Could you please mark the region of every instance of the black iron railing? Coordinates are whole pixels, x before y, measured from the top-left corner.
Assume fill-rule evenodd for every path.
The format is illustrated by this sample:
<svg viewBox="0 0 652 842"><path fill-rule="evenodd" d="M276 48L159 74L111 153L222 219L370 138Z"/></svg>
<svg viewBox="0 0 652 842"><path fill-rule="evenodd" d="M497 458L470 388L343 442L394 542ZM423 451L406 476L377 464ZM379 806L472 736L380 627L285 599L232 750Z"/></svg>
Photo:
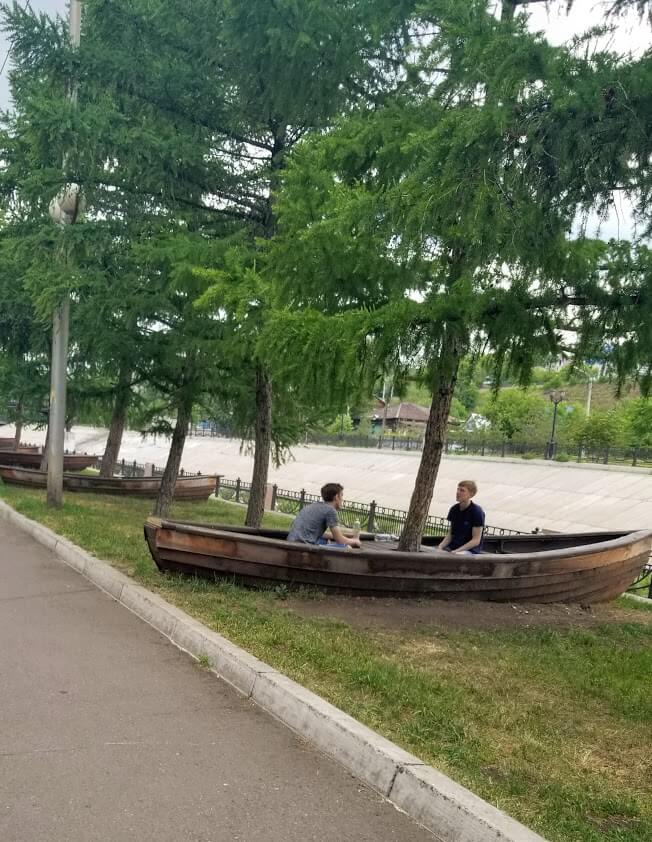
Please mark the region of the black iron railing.
<svg viewBox="0 0 652 842"><path fill-rule="evenodd" d="M149 476L162 476L164 472L164 468L153 465L150 466L133 461L123 459L116 462L114 469L114 475L126 478L133 478ZM179 476L200 476L201 472L196 473L185 471L182 467L179 472ZM102 459L98 457L93 467L98 470L100 470Z"/></svg>
<svg viewBox="0 0 652 842"><path fill-rule="evenodd" d="M444 452L449 455L471 455L530 458L545 458L548 454L548 443L543 441L513 442L476 435L462 436L450 435L444 443ZM561 442L556 442L554 461L564 462L568 461L593 463L630 465L635 467L652 465L652 448L635 446L627 447L593 447ZM311 434L308 439L310 443L334 446L385 449L408 452L423 450L423 437L397 435L390 432L383 437L351 433L342 435L320 434Z"/></svg>
<svg viewBox="0 0 652 842"><path fill-rule="evenodd" d="M364 503L345 501L338 512L338 517L343 526L352 527L358 521L362 530L379 533L400 533L405 523L407 512L401 510L379 506L376 501ZM269 510L295 516L305 506L313 502L321 501L321 497L307 492L303 489L299 492L280 488L272 484ZM239 479L231 480L221 478L219 485L219 497L233 502L244 503L248 502L251 485ZM425 534L432 535L445 535L448 528L448 521L444 518L430 515L426 523ZM491 535L524 534L516 530L487 526L485 530L486 534Z"/></svg>
<svg viewBox="0 0 652 842"><path fill-rule="evenodd" d="M450 434L444 444L444 452L449 455L473 455L528 458L545 458L549 453L549 443L545 441L515 442L492 438L478 433L466 435ZM562 462L571 461L580 463L615 464L646 467L652 465L652 448L639 446L619 447L612 446L592 447L559 441L555 445L555 461ZM305 443L344 447L372 448L406 452L422 451L423 436L397 434L389 432L383 436L352 433L338 435L312 432L307 436ZM212 425L194 424L189 429L189 435L201 437L228 437L230 432Z"/></svg>

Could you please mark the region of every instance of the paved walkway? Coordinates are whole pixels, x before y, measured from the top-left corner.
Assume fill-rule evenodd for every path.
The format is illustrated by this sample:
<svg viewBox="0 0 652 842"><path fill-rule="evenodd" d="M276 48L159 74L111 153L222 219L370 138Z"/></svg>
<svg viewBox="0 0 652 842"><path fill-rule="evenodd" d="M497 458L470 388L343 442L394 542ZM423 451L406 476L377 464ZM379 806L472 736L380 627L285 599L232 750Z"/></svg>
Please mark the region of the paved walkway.
<svg viewBox="0 0 652 842"><path fill-rule="evenodd" d="M404 842L426 842L433 837L345 772L200 667L151 628L87 582L14 526L0 521L0 841L5 842L198 842L276 842L328 842L400 840Z"/></svg>

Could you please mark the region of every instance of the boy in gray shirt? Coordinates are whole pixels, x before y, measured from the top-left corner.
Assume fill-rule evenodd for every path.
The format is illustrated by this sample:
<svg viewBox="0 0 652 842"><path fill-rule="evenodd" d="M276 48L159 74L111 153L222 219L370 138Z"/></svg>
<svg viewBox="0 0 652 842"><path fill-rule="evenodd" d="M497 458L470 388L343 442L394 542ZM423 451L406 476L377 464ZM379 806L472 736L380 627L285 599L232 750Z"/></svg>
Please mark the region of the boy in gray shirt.
<svg viewBox="0 0 652 842"><path fill-rule="evenodd" d="M328 483L321 488L322 502L315 502L302 509L292 524L287 540L311 544L318 544L344 548L361 546L358 538L347 538L338 526L337 511L341 508L343 500L343 486L337 483ZM324 536L325 530L330 530L333 541L329 542Z"/></svg>

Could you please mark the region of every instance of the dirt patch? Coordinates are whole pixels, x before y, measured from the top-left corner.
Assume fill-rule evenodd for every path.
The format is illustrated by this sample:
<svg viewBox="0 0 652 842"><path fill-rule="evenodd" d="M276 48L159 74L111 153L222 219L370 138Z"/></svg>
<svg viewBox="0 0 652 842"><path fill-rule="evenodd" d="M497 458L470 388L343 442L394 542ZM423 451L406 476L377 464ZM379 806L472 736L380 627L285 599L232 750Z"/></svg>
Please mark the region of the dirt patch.
<svg viewBox="0 0 652 842"><path fill-rule="evenodd" d="M512 629L546 626L563 629L593 626L606 623L635 622L645 624L652 624L652 611L631 610L614 604L600 604L588 607L559 604L524 604L452 601L342 596L325 594L309 599L303 596L290 596L284 600L285 607L306 618L327 618L339 620L355 628L375 630L401 630L406 631L433 626L461 629L483 630Z"/></svg>

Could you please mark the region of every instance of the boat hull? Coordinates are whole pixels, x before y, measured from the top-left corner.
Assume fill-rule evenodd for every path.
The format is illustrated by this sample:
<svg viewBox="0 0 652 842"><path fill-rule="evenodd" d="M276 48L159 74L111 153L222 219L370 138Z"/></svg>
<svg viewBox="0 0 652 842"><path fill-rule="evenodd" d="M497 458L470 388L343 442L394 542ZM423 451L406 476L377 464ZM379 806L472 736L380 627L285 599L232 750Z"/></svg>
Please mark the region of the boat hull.
<svg viewBox="0 0 652 842"><path fill-rule="evenodd" d="M41 451L40 447L33 445L21 445L15 450L13 446L13 440L0 439L0 465L2 462L2 457L7 453L11 454L20 453L30 453L39 454Z"/></svg>
<svg viewBox="0 0 652 842"><path fill-rule="evenodd" d="M103 478L98 476L69 473L63 475L63 490L74 492L84 492L108 494L132 497L157 498L160 488L162 477L130 478L115 477ZM178 476L175 487L175 499L205 500L215 491L217 475L201 475L199 476ZM46 472L11 466L0 466L0 477L5 483L37 488L45 488L47 484L47 476Z"/></svg>
<svg viewBox="0 0 652 842"><path fill-rule="evenodd" d="M0 451L0 465L7 466L17 466L39 470L42 459L42 454L38 452L37 448L22 448L17 451ZM97 456L84 454L66 454L64 457L64 471L80 471L92 466L97 462Z"/></svg>
<svg viewBox="0 0 652 842"><path fill-rule="evenodd" d="M422 553L404 553L372 540L363 540L362 549L351 552L289 542L282 531L200 525L149 518L145 525L145 536L155 562L161 570L230 578L248 585L290 584L355 594L519 602L570 602L591 603L613 599L628 588L648 561L652 542L652 531L610 534L505 536L487 540L488 552L472 556L451 554L434 548L441 538L425 539Z"/></svg>

